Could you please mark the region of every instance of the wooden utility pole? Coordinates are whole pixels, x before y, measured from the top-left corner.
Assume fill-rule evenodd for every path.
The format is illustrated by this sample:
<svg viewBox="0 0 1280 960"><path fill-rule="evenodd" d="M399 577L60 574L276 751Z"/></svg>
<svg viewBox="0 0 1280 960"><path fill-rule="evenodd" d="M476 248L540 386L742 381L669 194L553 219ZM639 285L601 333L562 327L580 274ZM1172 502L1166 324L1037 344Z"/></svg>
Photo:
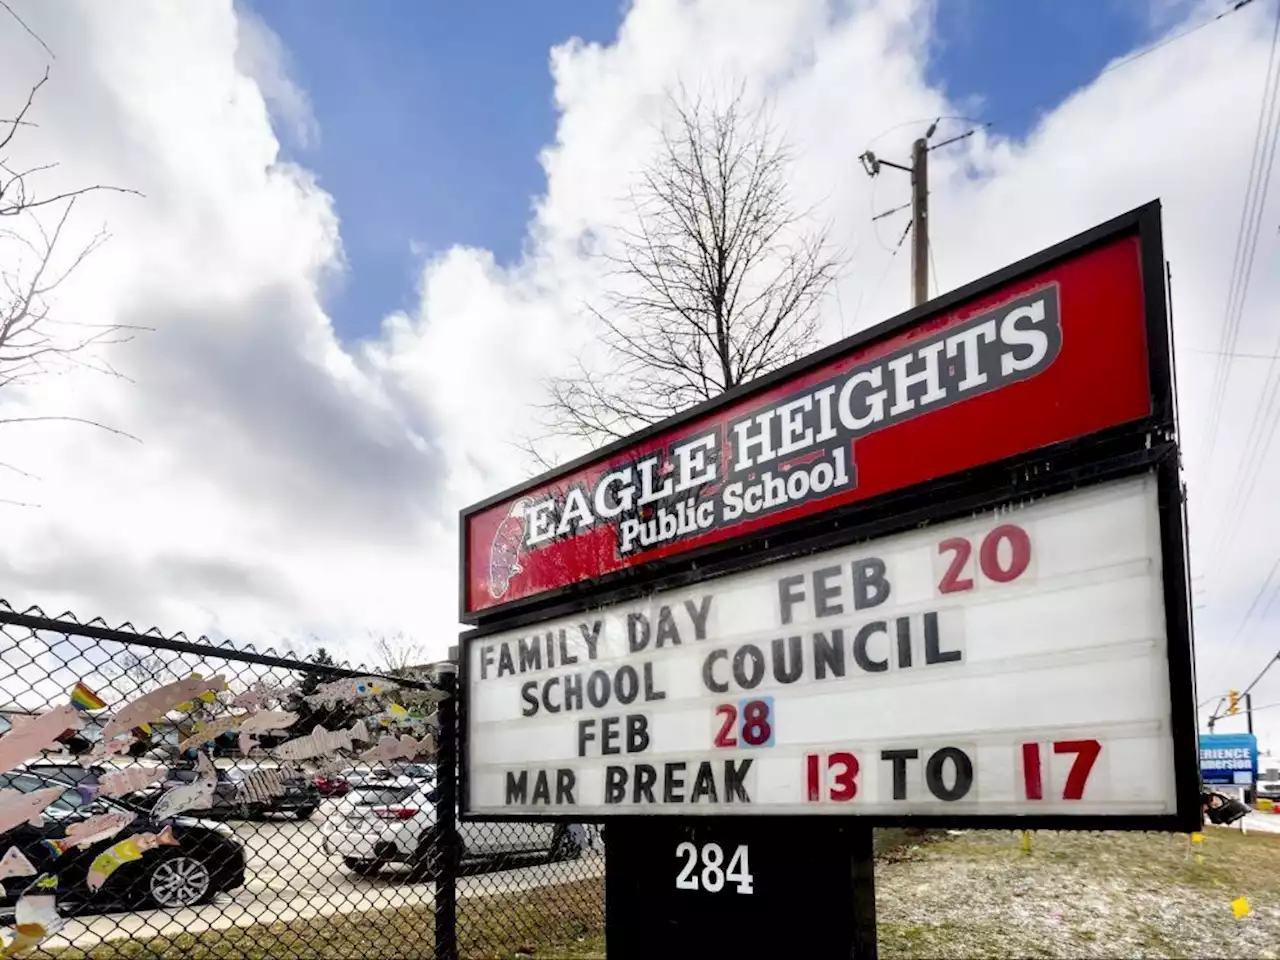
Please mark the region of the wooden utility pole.
<svg viewBox="0 0 1280 960"><path fill-rule="evenodd" d="M983 124L960 135L932 145L928 142L938 128L936 121L929 126L924 136L915 140L912 149L912 160L909 166L882 159L869 149L858 157L869 177L876 177L884 166L910 173L912 186L911 210L912 218L907 229L913 233L912 254L912 305L920 305L928 300L930 251L929 242L929 210L928 155L930 151L952 144L971 136L987 124ZM871 220L878 220L905 209L905 205L874 215ZM905 231L893 253L900 247L906 236Z"/></svg>
<svg viewBox="0 0 1280 960"><path fill-rule="evenodd" d="M913 304L920 305L928 300L929 233L928 228L928 138L919 138L913 144L911 169L912 185L912 227L913 231L912 260Z"/></svg>

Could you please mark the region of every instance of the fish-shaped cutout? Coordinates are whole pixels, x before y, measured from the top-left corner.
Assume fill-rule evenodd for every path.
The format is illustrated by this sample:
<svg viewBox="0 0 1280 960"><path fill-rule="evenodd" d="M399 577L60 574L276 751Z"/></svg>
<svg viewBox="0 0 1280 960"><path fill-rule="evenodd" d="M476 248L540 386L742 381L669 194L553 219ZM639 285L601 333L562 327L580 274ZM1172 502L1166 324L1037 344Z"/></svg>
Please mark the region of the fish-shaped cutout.
<svg viewBox="0 0 1280 960"><path fill-rule="evenodd" d="M58 738L70 731L79 731L86 722L80 711L69 705L61 705L33 717L14 717L12 730L0 737L0 773L10 771L24 762L37 756L44 750L54 745Z"/></svg>
<svg viewBox="0 0 1280 960"><path fill-rule="evenodd" d="M168 776L169 770L165 765L152 768L133 766L104 774L99 779L96 795L106 797L122 797L158 782L162 782Z"/></svg>
<svg viewBox="0 0 1280 960"><path fill-rule="evenodd" d="M507 516L499 523L491 543L490 560L490 572L488 588L491 597L496 600L501 599L508 592L511 580L524 569L519 562L520 551L524 541L526 529L525 511L532 503L531 498L521 498L512 504Z"/></svg>
<svg viewBox="0 0 1280 960"><path fill-rule="evenodd" d="M17 846L11 846L0 860L0 880L38 875L37 871L30 861Z"/></svg>
<svg viewBox="0 0 1280 960"><path fill-rule="evenodd" d="M52 933L41 924L16 924L14 928L14 936L0 951L0 956L7 958L23 956L33 950Z"/></svg>
<svg viewBox="0 0 1280 960"><path fill-rule="evenodd" d="M216 739L226 733L232 732L238 729L242 722L246 719L245 715L223 717L206 723L200 722L196 723L193 732L179 743L179 751L184 752L192 747L201 746Z"/></svg>
<svg viewBox="0 0 1280 960"><path fill-rule="evenodd" d="M282 796L286 793L286 788L283 773L279 770L265 769L251 773L237 785L237 799L241 801L256 802L265 802L272 798Z"/></svg>
<svg viewBox="0 0 1280 960"><path fill-rule="evenodd" d="M10 788L0 789L0 834L5 832L25 822L40 827L43 823L43 811L67 790L68 786L56 786L26 793Z"/></svg>
<svg viewBox="0 0 1280 960"><path fill-rule="evenodd" d="M314 707L321 706L333 707L344 701L352 701L393 692L400 688L395 683L370 677L341 678L319 685L315 694L304 697L305 702Z"/></svg>
<svg viewBox="0 0 1280 960"><path fill-rule="evenodd" d="M350 730L326 731L321 725L316 725L310 734L287 741L276 748L274 752L276 757L283 760L304 760L316 757L330 755L340 750L350 751L352 747L352 738Z"/></svg>
<svg viewBox="0 0 1280 960"><path fill-rule="evenodd" d="M113 812L92 816L67 828L64 839L72 842L70 846L85 847L109 838L130 825L136 818L136 814L129 812Z"/></svg>
<svg viewBox="0 0 1280 960"><path fill-rule="evenodd" d="M97 855L91 863L87 877L87 885L90 891L97 892L114 872L125 863L140 860L145 853L162 845L178 846L171 826L167 826L159 833L139 833L119 841Z"/></svg>
<svg viewBox="0 0 1280 960"><path fill-rule="evenodd" d="M283 695L283 689L270 686L262 681L255 681L249 689L238 694L231 700L231 706L245 709L260 710L266 707L272 699L281 699Z"/></svg>
<svg viewBox="0 0 1280 960"><path fill-rule="evenodd" d="M133 744L132 740L118 739L120 740L100 741L85 757L83 764L90 765L104 760L111 756L126 753Z"/></svg>
<svg viewBox="0 0 1280 960"><path fill-rule="evenodd" d="M101 743L91 756L99 755L104 756L110 749L109 745L118 737L131 735L135 728L144 727L163 718L166 714L180 705L198 698L203 694L220 692L226 690L225 676L219 675L206 679L199 674L193 673L189 677L163 685L129 702L114 713L103 728Z"/></svg>
<svg viewBox="0 0 1280 960"><path fill-rule="evenodd" d="M348 730L351 740L369 743L374 742L375 738L368 730L365 720L361 718L354 723Z"/></svg>
<svg viewBox="0 0 1280 960"><path fill-rule="evenodd" d="M370 762L382 761L388 763L400 759L411 760L421 755L433 752L435 748L434 739L430 733L419 740L407 735L398 738L390 735L382 736L375 747L360 754L361 759Z"/></svg>
<svg viewBox="0 0 1280 960"><path fill-rule="evenodd" d="M263 710L250 715L239 725L239 745L241 752L247 756L253 744L253 736L268 732L285 730L299 719L299 714L283 711L273 711Z"/></svg>
<svg viewBox="0 0 1280 960"><path fill-rule="evenodd" d="M170 789L160 797L151 813L152 819L158 821L172 817L186 810L194 809L201 810L211 807L217 781L216 769L204 753L197 755L196 766L199 776L196 781L179 785Z"/></svg>
<svg viewBox="0 0 1280 960"><path fill-rule="evenodd" d="M58 877L52 874L42 874L19 897L14 914L15 936L4 948L3 956L8 957L23 955L60 929L64 924L57 911L56 901L58 889Z"/></svg>

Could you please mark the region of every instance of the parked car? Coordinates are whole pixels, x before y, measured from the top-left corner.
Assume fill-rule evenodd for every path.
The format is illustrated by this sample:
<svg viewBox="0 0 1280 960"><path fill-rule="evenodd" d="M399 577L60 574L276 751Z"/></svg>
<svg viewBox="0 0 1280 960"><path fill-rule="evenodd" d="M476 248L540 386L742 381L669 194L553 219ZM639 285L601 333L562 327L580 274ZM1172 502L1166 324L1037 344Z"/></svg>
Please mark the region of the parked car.
<svg viewBox="0 0 1280 960"><path fill-rule="evenodd" d="M326 798L345 796L351 788L350 782L344 777L338 774L318 774L313 781L320 797Z"/></svg>
<svg viewBox="0 0 1280 960"><path fill-rule="evenodd" d="M390 784L407 785L418 783L435 782L435 764L398 763L397 764L359 765L343 769L341 775L352 788L367 786L385 786Z"/></svg>
<svg viewBox="0 0 1280 960"><path fill-rule="evenodd" d="M300 820L308 819L317 811L320 801L319 792L315 784L304 775L286 771L282 776L285 791L283 795L273 796L263 800L250 800L240 786L259 768L235 766L226 771L219 771L219 781L225 775L228 781L236 788L233 797L234 813L243 819L256 819L269 814L288 814ZM219 799L215 791L215 800Z"/></svg>
<svg viewBox="0 0 1280 960"><path fill-rule="evenodd" d="M1256 786L1256 791L1258 798L1275 801L1280 800L1280 770L1272 769L1264 769L1259 775Z"/></svg>
<svg viewBox="0 0 1280 960"><path fill-rule="evenodd" d="M59 908L65 912L118 907L129 909L150 905L171 908L192 906L210 901L217 893L235 890L245 883L245 853L228 826L182 816L159 824L143 810L123 802L98 798L89 803L71 786L44 811L42 827L26 822L0 835L0 849L18 848L38 872L56 870L59 880ZM161 847L119 867L96 893L89 890L86 883L89 867L98 854L130 834L160 831L169 824L179 845ZM119 834L58 857L45 841L63 838L69 825L99 813L132 812L138 817ZM0 775L0 787L28 793L65 783L41 774L23 771ZM11 911L33 877L15 877L3 879L0 911Z"/></svg>
<svg viewBox="0 0 1280 960"><path fill-rule="evenodd" d="M412 781L354 787L343 799L328 804L321 829L324 852L342 857L345 867L364 876L373 875L389 864L412 865L417 878L425 879L433 874L439 851L436 839L436 793L432 785ZM508 854L544 854L549 861L577 859L582 849L570 827L565 824L458 822L463 858L488 858Z"/></svg>
<svg viewBox="0 0 1280 960"><path fill-rule="evenodd" d="M217 769L217 777L212 804L209 808L190 812L216 819L256 819L269 814L288 814L300 819L308 819L314 814L320 804L320 797L315 785L302 775L290 772L284 774L285 795L252 801L241 787L252 773L264 768L254 764ZM149 809L164 791L194 781L200 775L193 767L171 770L163 786L155 785L148 790L140 803Z"/></svg>

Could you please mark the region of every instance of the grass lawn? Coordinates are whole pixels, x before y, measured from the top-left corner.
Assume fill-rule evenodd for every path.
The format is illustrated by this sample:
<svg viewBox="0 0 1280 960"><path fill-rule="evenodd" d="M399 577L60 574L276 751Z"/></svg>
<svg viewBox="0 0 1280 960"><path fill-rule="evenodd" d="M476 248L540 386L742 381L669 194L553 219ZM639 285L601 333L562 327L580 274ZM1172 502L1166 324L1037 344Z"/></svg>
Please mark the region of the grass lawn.
<svg viewBox="0 0 1280 960"><path fill-rule="evenodd" d="M877 865L878 936L882 958L1046 957L1280 957L1280 836L1211 827L1205 834L1198 861L1188 836L1150 833L1034 833L1031 853L1024 853L1018 832L968 832L894 854ZM1239 897L1247 898L1252 912L1237 920L1231 903Z"/></svg>
<svg viewBox="0 0 1280 960"><path fill-rule="evenodd" d="M384 958L431 958L434 944L434 912L428 905L358 912L278 924L257 924L190 935L116 940L88 950L67 949L30 955L65 960L116 960L150 958L197 960L277 960L380 960ZM494 960L512 957L523 950L537 957L583 958L603 955L603 879L593 879L489 897L471 897L458 902L460 956L469 960Z"/></svg>

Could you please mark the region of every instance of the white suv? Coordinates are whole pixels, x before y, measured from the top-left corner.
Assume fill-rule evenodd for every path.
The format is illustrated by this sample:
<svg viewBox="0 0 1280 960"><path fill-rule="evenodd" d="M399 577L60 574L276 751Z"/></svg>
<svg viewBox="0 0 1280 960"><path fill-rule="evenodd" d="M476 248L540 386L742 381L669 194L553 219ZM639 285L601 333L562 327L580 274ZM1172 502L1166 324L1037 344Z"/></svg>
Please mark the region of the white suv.
<svg viewBox="0 0 1280 960"><path fill-rule="evenodd" d="M321 831L325 853L342 856L345 867L368 877L392 862L410 864L422 878L430 876L437 861L435 793L433 784L395 782L355 787L340 799L325 802ZM558 823L458 822L463 858L491 857L506 854L522 855L545 853L550 860L576 859L581 853L580 832Z"/></svg>

